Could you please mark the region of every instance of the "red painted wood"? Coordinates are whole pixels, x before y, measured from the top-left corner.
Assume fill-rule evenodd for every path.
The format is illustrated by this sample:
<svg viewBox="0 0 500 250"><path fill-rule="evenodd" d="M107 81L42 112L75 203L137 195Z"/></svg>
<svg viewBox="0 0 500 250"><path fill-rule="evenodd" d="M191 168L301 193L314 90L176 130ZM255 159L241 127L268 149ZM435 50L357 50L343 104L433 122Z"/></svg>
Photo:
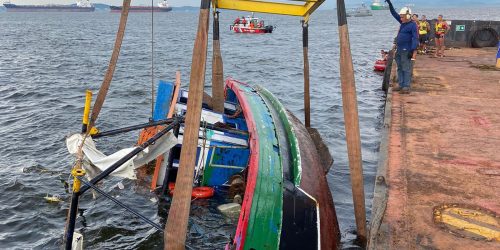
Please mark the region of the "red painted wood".
<svg viewBox="0 0 500 250"><path fill-rule="evenodd" d="M257 129L254 118L251 111L250 106L247 101L244 93L239 89L238 85L242 83L232 79L226 79L226 88L233 90L238 99L247 124L249 135L249 140L250 154L245 195L243 201L237 228L234 240L234 244L236 245L236 249L243 249L247 227L248 227L249 216L251 211L252 202L259 166L259 149Z"/></svg>

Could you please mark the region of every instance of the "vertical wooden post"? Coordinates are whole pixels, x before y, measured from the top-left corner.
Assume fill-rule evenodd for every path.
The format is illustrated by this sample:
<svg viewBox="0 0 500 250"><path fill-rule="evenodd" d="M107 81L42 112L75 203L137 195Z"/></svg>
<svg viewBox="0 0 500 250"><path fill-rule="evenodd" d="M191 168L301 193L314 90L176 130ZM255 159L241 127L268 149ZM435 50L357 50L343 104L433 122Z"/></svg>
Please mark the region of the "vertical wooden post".
<svg viewBox="0 0 500 250"><path fill-rule="evenodd" d="M357 104L357 98L353 66L349 38L347 20L344 0L337 0L337 9L340 45L340 70L342 94L346 136L348 151L349 164L351 176L353 199L358 239L363 245L366 244L366 220L364 190L360 135Z"/></svg>
<svg viewBox="0 0 500 250"><path fill-rule="evenodd" d="M214 112L224 113L224 92L223 69L223 63L220 49L219 30L219 12L214 10L213 17L213 47L212 70L212 87L213 107Z"/></svg>
<svg viewBox="0 0 500 250"><path fill-rule="evenodd" d="M306 128L310 128L311 127L310 120L310 90L309 71L308 48L308 23L306 20L302 20L302 29L303 37L302 35L303 42L303 46L304 68L304 104L305 120L305 124Z"/></svg>
<svg viewBox="0 0 500 250"><path fill-rule="evenodd" d="M164 245L165 249L181 250L185 249L185 244L188 221L190 211L193 176L195 165L199 132L202 101L204 90L205 71L206 67L210 4L210 0L201 0L198 28L193 50L190 78L189 95L187 106L183 144L181 152L179 168L176 181L176 187L165 228Z"/></svg>

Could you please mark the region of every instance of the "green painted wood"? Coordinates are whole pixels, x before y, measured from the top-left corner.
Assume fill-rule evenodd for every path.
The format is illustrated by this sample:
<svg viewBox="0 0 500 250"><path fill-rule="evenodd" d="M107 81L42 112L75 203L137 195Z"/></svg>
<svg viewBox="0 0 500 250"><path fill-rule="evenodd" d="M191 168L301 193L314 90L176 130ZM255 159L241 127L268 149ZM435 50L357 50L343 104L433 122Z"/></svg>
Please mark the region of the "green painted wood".
<svg viewBox="0 0 500 250"><path fill-rule="evenodd" d="M279 113L279 118L283 124L285 129L287 133L288 142L290 146L290 151L292 162L292 167L291 171L293 178L293 182L295 186L299 186L301 181L301 174L302 170L301 163L301 159L299 147L298 140L292 127L292 125L287 115L287 112L285 108L277 98L270 92L264 88L260 87L256 87L257 91L265 98L270 101L273 106Z"/></svg>
<svg viewBox="0 0 500 250"><path fill-rule="evenodd" d="M265 103L261 96L251 87L240 84L239 87L245 94L248 103L255 120L259 141L259 168L251 208L244 249L278 249L281 232L282 224L283 194L283 174L278 142L274 127L273 120Z"/></svg>

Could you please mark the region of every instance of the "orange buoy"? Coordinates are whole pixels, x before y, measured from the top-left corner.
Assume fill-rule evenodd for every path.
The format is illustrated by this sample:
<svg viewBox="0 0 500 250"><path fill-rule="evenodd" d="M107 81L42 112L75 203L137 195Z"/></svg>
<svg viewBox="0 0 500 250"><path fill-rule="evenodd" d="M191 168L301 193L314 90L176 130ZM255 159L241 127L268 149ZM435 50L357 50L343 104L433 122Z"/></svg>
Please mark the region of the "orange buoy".
<svg viewBox="0 0 500 250"><path fill-rule="evenodd" d="M214 193L214 189L211 187L195 187L194 189L193 187L192 196L194 198L209 198L213 197Z"/></svg>
<svg viewBox="0 0 500 250"><path fill-rule="evenodd" d="M210 187L194 187L192 191L192 198L210 198L214 196L214 188ZM173 195L173 192L175 188L175 184L174 182L170 182L168 185L168 187L170 191L170 195Z"/></svg>

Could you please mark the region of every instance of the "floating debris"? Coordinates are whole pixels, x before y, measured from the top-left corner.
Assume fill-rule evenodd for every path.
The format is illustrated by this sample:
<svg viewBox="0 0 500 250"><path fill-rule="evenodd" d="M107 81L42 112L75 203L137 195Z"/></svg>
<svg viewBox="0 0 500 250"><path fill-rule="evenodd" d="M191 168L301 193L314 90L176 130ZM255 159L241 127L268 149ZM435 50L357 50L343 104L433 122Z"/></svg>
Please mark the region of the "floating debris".
<svg viewBox="0 0 500 250"><path fill-rule="evenodd" d="M228 204L219 205L217 208L221 213L228 217L238 216L241 210L241 205L237 203L226 203Z"/></svg>
<svg viewBox="0 0 500 250"><path fill-rule="evenodd" d="M59 195L48 196L48 194L44 197L45 199L45 200L49 202L54 203L62 202L63 200L60 199Z"/></svg>

